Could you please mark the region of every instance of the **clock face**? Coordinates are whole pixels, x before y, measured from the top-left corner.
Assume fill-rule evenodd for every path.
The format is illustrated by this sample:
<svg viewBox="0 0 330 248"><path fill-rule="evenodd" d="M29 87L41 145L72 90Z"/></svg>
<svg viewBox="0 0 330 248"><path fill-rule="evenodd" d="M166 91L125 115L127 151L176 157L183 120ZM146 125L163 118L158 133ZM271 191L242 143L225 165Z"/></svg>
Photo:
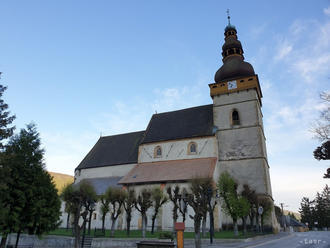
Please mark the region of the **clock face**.
<svg viewBox="0 0 330 248"><path fill-rule="evenodd" d="M228 90L234 89L238 88L237 87L236 81L230 81L226 84L228 85Z"/></svg>

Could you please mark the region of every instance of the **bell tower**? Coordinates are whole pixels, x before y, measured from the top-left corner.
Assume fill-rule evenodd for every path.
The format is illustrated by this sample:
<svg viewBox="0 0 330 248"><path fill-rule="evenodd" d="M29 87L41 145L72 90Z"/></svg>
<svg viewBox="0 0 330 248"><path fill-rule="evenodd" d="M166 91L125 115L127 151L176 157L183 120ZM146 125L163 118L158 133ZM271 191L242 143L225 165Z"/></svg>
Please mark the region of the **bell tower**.
<svg viewBox="0 0 330 248"><path fill-rule="evenodd" d="M220 172L226 171L233 176L241 188L245 183L258 194L263 196L273 201L269 172L269 164L268 164L261 108L262 104L262 93L259 82L258 76L254 71L252 65L245 61L243 56L244 52L240 41L238 40L236 27L230 24L230 17L228 16L228 24L224 31L225 41L222 47L222 58L223 64L215 75L215 82L209 84L210 94L213 100L213 104L214 124L217 129L216 135L218 144L218 161ZM273 210L267 224L272 227L276 227L276 220Z"/></svg>

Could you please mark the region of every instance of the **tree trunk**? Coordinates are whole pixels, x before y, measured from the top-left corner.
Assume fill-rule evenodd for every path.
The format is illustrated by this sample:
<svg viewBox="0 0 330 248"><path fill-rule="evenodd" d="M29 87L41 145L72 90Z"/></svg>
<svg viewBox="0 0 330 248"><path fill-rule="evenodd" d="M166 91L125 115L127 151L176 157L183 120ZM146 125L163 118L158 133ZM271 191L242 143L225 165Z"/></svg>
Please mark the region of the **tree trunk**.
<svg viewBox="0 0 330 248"><path fill-rule="evenodd" d="M86 222L88 221L84 220L83 223L83 235L81 245L81 247L84 247L85 240L86 226L87 223Z"/></svg>
<svg viewBox="0 0 330 248"><path fill-rule="evenodd" d="M129 215L127 215L126 220L126 228L127 236L131 235L130 234L130 228L131 216Z"/></svg>
<svg viewBox="0 0 330 248"><path fill-rule="evenodd" d="M183 223L185 223L186 216L186 212L185 211L182 215Z"/></svg>
<svg viewBox="0 0 330 248"><path fill-rule="evenodd" d="M70 222L69 224L70 220L70 211L67 216L66 230L70 229L69 228L69 226Z"/></svg>
<svg viewBox="0 0 330 248"><path fill-rule="evenodd" d="M4 233L3 232L2 237L0 245L0 248L5 248L7 239L8 233Z"/></svg>
<svg viewBox="0 0 330 248"><path fill-rule="evenodd" d="M195 248L201 248L201 236L200 231L201 219L199 218L194 217L194 226L195 238L194 236L195 242Z"/></svg>
<svg viewBox="0 0 330 248"><path fill-rule="evenodd" d="M112 219L111 228L111 232L110 236L113 237L114 237L115 231L116 217L115 219L112 215L111 221Z"/></svg>
<svg viewBox="0 0 330 248"><path fill-rule="evenodd" d="M147 222L147 216L146 214L142 214L142 238L145 238L146 236Z"/></svg>
<svg viewBox="0 0 330 248"><path fill-rule="evenodd" d="M80 231L79 222L80 214L80 210L78 209L75 214L74 217L74 228L75 244L75 248L80 248Z"/></svg>
<svg viewBox="0 0 330 248"><path fill-rule="evenodd" d="M88 235L90 235L91 223L92 219L92 215L93 211L90 211L89 214L88 228Z"/></svg>
<svg viewBox="0 0 330 248"><path fill-rule="evenodd" d="M242 219L243 225L243 234L246 235L247 233L247 226L246 221L247 223L246 219L247 221L247 217L243 217Z"/></svg>
<svg viewBox="0 0 330 248"><path fill-rule="evenodd" d="M105 218L106 214L103 214L102 217L102 230L104 233L105 229Z"/></svg>
<svg viewBox="0 0 330 248"><path fill-rule="evenodd" d="M151 234L154 234L154 227L156 218L155 214L152 218L152 227Z"/></svg>
<svg viewBox="0 0 330 248"><path fill-rule="evenodd" d="M233 220L234 228L234 236L238 236L238 229L237 220L235 220L237 219Z"/></svg>
<svg viewBox="0 0 330 248"><path fill-rule="evenodd" d="M202 225L202 237L205 238L206 236L206 216L203 216Z"/></svg>
<svg viewBox="0 0 330 248"><path fill-rule="evenodd" d="M15 248L19 247L18 246L20 236L21 232L21 230L19 230L16 237L16 241Z"/></svg>
<svg viewBox="0 0 330 248"><path fill-rule="evenodd" d="M147 233L147 227L148 219L147 214L145 214L145 230Z"/></svg>
<svg viewBox="0 0 330 248"><path fill-rule="evenodd" d="M145 238L146 234L146 221L145 214L142 214L142 237Z"/></svg>

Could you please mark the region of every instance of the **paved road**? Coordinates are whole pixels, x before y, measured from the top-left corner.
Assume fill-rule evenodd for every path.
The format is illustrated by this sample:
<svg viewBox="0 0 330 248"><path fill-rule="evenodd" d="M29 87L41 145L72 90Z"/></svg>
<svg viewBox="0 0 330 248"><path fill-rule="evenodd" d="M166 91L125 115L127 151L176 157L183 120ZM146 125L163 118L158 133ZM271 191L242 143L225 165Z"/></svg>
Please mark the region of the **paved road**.
<svg viewBox="0 0 330 248"><path fill-rule="evenodd" d="M298 233L293 233L291 234L283 233L276 235L271 235L259 239L242 242L216 242L215 244L211 245L203 242L202 248L212 248L216 247L229 248L235 247L240 248L289 248L330 248L330 231L310 231L312 232ZM191 248L195 247L191 244L185 246L185 248Z"/></svg>

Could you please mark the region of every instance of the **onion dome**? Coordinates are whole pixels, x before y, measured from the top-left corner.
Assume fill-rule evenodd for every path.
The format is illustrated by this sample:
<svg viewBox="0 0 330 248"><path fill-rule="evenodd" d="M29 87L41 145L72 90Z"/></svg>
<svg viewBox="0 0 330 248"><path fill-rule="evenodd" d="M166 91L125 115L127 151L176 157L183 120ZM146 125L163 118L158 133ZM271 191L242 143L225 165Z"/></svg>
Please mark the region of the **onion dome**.
<svg viewBox="0 0 330 248"><path fill-rule="evenodd" d="M237 31L235 27L229 23L225 29L225 42L222 48L223 65L220 68L215 75L215 82L217 83L228 80L255 75L254 69L253 69L252 65L244 61L243 50L241 43L237 38Z"/></svg>

